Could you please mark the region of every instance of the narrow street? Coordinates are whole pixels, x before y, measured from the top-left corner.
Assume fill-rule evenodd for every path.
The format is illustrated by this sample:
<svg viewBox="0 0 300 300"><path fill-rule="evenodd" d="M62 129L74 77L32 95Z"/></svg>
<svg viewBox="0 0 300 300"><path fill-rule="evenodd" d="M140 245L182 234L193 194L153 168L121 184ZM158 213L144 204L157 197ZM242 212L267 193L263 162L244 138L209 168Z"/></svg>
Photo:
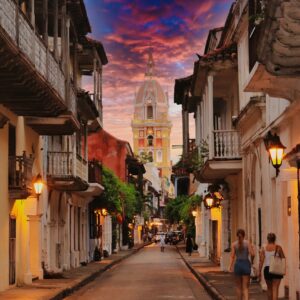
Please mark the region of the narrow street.
<svg viewBox="0 0 300 300"><path fill-rule="evenodd" d="M201 300L211 299L200 284L185 266L176 250L174 246L167 246L164 253L161 253L158 245L153 244L145 248L138 253L110 270L66 299L72 300L89 299L99 299L103 300L110 299L129 300L180 299L203 299Z"/></svg>

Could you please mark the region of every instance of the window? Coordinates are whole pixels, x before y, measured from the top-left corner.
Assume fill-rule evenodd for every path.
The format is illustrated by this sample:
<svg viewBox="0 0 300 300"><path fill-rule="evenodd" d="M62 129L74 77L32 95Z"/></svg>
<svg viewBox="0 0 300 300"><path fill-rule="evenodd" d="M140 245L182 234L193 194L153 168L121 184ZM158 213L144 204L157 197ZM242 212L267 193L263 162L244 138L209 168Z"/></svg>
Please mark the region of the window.
<svg viewBox="0 0 300 300"><path fill-rule="evenodd" d="M157 130L156 132L156 136L157 138L161 138L161 130Z"/></svg>
<svg viewBox="0 0 300 300"><path fill-rule="evenodd" d="M163 151L159 150L157 152L157 160L156 158L157 162L162 162L162 152Z"/></svg>
<svg viewBox="0 0 300 300"><path fill-rule="evenodd" d="M153 119L153 108L150 104L148 107L147 105L147 119Z"/></svg>
<svg viewBox="0 0 300 300"><path fill-rule="evenodd" d="M144 130L139 130L139 137L142 138L144 137Z"/></svg>
<svg viewBox="0 0 300 300"><path fill-rule="evenodd" d="M153 136L151 135L150 134L147 138L148 142L148 146L153 146Z"/></svg>
<svg viewBox="0 0 300 300"><path fill-rule="evenodd" d="M144 147L145 146L144 143L144 139L139 139L138 143L139 147Z"/></svg>

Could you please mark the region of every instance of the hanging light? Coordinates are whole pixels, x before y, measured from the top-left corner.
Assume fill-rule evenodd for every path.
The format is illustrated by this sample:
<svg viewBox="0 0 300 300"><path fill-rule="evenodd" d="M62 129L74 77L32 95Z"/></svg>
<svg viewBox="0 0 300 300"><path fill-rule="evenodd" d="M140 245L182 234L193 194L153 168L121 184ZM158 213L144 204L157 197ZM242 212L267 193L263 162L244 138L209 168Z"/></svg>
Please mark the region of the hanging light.
<svg viewBox="0 0 300 300"><path fill-rule="evenodd" d="M273 166L276 170L276 178L278 175L280 166L281 166L284 155L284 150L286 147L282 144L278 135L277 134L271 135L273 134L269 131L265 138L264 139L265 146L267 150L269 153L270 159Z"/></svg>
<svg viewBox="0 0 300 300"><path fill-rule="evenodd" d="M43 187L43 182L42 178L40 174L38 174L35 179L33 184L35 193L37 196L38 198L41 195Z"/></svg>

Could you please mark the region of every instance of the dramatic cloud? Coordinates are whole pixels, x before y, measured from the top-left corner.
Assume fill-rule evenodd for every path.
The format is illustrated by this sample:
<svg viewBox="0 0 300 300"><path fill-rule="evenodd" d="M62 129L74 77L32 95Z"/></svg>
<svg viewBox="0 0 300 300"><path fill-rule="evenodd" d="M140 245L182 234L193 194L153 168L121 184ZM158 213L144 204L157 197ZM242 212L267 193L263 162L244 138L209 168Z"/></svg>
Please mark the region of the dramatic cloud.
<svg viewBox="0 0 300 300"><path fill-rule="evenodd" d="M104 95L104 128L117 137L132 142L132 135L130 125L133 113L134 96L144 78L144 73L146 68L147 50L151 45L156 66L156 75L164 90L168 92L170 105L170 117L173 122L171 141L173 145L182 145L181 118L181 108L173 103L174 79L190 75L193 69L193 64L196 59L195 53L202 53L208 32L211 28L223 26L227 14L232 0L143 0L84 0L92 26L92 37L101 40L104 45L109 61L108 65L104 69L104 81L103 85ZM180 151L174 150L171 157L175 160ZM90 82L86 81L85 84L88 89Z"/></svg>

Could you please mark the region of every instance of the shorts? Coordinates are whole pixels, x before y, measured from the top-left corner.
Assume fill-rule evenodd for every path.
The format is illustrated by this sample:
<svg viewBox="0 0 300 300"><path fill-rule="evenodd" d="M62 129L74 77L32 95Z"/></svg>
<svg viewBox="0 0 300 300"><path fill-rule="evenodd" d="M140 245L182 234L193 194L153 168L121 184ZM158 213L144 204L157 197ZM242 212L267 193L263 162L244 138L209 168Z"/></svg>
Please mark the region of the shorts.
<svg viewBox="0 0 300 300"><path fill-rule="evenodd" d="M251 264L249 260L247 259L237 259L234 266L234 274L237 276L250 276L251 272Z"/></svg>
<svg viewBox="0 0 300 300"><path fill-rule="evenodd" d="M264 276L265 280L270 281L272 281L274 279L282 279L283 277L283 275L280 275L269 273L269 266L266 266L264 269Z"/></svg>

